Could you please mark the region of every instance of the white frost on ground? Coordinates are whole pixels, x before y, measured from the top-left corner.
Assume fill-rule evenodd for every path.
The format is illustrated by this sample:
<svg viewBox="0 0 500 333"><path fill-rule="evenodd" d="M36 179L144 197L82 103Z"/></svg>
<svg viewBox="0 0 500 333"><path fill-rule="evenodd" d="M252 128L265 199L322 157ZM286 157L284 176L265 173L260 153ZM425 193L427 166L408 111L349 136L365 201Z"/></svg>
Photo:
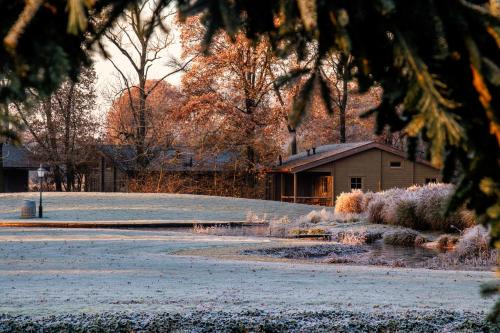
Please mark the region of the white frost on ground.
<svg viewBox="0 0 500 333"><path fill-rule="evenodd" d="M187 312L196 310L211 311L243 311L247 309L256 309L268 311L316 311L332 309L345 309L366 311L393 311L446 309L477 312L491 307L493 300L481 299L478 285L494 277L492 272L441 271L395 268L223 260L201 257L172 255L173 251L194 248L244 245L282 241L248 237L222 237L165 231L0 228L0 313L40 315L49 314L110 311Z"/></svg>
<svg viewBox="0 0 500 333"><path fill-rule="evenodd" d="M90 222L106 221L119 222L139 222L184 221L188 222L197 221L245 221L247 214L251 212L261 217L265 214L268 219L279 218L286 215L290 218L295 218L308 213L316 207L307 205L286 203L272 201L196 195L144 193L62 193L48 192L43 194L44 222L60 221L69 222L85 221ZM38 205L38 193L12 193L10 194L0 194L0 221L20 221L20 209L25 199L36 200ZM34 219L29 221L38 222Z"/></svg>

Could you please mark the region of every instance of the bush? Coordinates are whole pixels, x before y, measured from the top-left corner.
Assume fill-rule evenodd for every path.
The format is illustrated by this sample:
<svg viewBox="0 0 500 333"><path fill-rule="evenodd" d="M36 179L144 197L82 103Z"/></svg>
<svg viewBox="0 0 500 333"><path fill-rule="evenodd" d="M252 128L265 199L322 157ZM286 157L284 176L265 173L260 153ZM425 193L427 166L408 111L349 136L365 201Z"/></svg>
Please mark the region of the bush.
<svg viewBox="0 0 500 333"><path fill-rule="evenodd" d="M383 213L385 205L384 201L379 198L376 198L369 203L367 209L367 217L368 223L377 224L383 224L384 222Z"/></svg>
<svg viewBox="0 0 500 333"><path fill-rule="evenodd" d="M394 215L396 220L394 224L413 229L420 230L425 230L429 229L429 224L425 219L418 211L419 203L418 198L406 197L396 203Z"/></svg>
<svg viewBox="0 0 500 333"><path fill-rule="evenodd" d="M368 222L374 224L390 224L418 230L427 230L451 232L462 231L475 225L476 221L473 212L462 208L445 217L444 213L454 189L453 185L447 184L430 184L423 186L412 186L406 189L396 188L376 193L370 192L364 193L359 190L341 194L337 197L334 212L330 210L313 211L293 222L295 226L302 228L325 222L354 222L366 216Z"/></svg>
<svg viewBox="0 0 500 333"><path fill-rule="evenodd" d="M454 235L447 234L443 234L438 237L437 241L437 245L439 249L449 249L455 247L459 240L459 237Z"/></svg>
<svg viewBox="0 0 500 333"><path fill-rule="evenodd" d="M410 229L402 229L384 233L383 240L385 244L400 246L417 246L422 244L425 242L425 238L422 235L415 231Z"/></svg>
<svg viewBox="0 0 500 333"><path fill-rule="evenodd" d="M381 192L367 194L368 198L363 198L361 202L367 202L365 210L367 212L368 222L373 223L397 225L418 230L450 231L460 231L475 225L476 221L473 213L463 208L445 217L445 211L454 189L453 185L445 184L430 184L425 186L413 186L406 189L392 189Z"/></svg>
<svg viewBox="0 0 500 333"><path fill-rule="evenodd" d="M489 246L490 239L487 231L484 227L479 225L472 228L467 229L462 237L459 241L455 249L455 253L459 259L480 258L490 258L492 249Z"/></svg>
<svg viewBox="0 0 500 333"><path fill-rule="evenodd" d="M362 212L366 212L371 201L376 198L376 193L374 193L370 191L364 193L363 196L361 203L361 208Z"/></svg>
<svg viewBox="0 0 500 333"><path fill-rule="evenodd" d="M474 227L477 223L475 214L471 211L464 208L460 210L455 218L456 222L455 222L454 226L461 231L470 228Z"/></svg>
<svg viewBox="0 0 500 333"><path fill-rule="evenodd" d="M458 241L453 251L448 252L441 254L437 257L430 260L429 264L434 268L449 268L456 267L462 269L472 267L490 270L497 262L498 254L496 250L489 247L489 237L488 232L483 226L476 226L466 230L463 235ZM443 235L437 242L442 244L456 241L455 236L447 237L449 235Z"/></svg>
<svg viewBox="0 0 500 333"><path fill-rule="evenodd" d="M345 244L357 245L362 244L368 244L372 243L377 240L382 238L382 232L375 230L368 230L365 228L358 230L353 230L339 231L336 233L331 235L333 241Z"/></svg>
<svg viewBox="0 0 500 333"><path fill-rule="evenodd" d="M336 199L335 208L335 212L342 213L361 213L363 210L363 204L362 206L364 196L362 190L353 190L352 192L344 193L346 192L341 193Z"/></svg>

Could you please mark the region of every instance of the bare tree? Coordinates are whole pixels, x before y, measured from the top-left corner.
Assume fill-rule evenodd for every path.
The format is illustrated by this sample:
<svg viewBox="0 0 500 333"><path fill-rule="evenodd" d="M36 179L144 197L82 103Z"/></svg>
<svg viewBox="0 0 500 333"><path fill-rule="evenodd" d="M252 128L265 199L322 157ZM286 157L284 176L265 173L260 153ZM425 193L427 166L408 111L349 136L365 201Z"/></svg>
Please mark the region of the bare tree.
<svg viewBox="0 0 500 333"><path fill-rule="evenodd" d="M146 138L148 134L147 117L147 100L162 81L178 72L184 70L185 66L171 59L164 65L170 70L156 80L154 84L148 84L151 68L167 56L164 51L173 43L173 37L169 29L164 25L175 13L170 7L170 1L159 1L151 0L136 2L125 12L123 18L117 22L116 26L113 30L107 31L105 35L108 41L124 56L132 71L132 75L117 64L116 59L108 58L118 74L120 86L113 99L123 95L128 96L128 103L131 111L135 132L130 138L130 133L122 133L126 136L125 141L132 143L135 147L139 165L145 167L148 163L148 148L146 144Z"/></svg>
<svg viewBox="0 0 500 333"><path fill-rule="evenodd" d="M35 148L34 152L40 160L45 161L50 165L55 185L56 191L62 191L63 187L68 191L81 190L82 180L81 174L86 166L91 154L91 148L97 139L98 129L98 121L94 113L96 96L94 85L96 75L94 69L83 69L78 83L67 79L50 97L41 98L34 92L30 93L31 101L24 104L13 104L14 110L21 119L27 130L26 137L27 144Z"/></svg>
<svg viewBox="0 0 500 333"><path fill-rule="evenodd" d="M339 143L346 143L346 114L348 106L350 90L349 89L349 83L351 80L351 75L350 75L353 65L352 57L344 53L331 53L326 59L322 68L323 72L330 82L330 85L334 93L331 98L338 111L339 117Z"/></svg>

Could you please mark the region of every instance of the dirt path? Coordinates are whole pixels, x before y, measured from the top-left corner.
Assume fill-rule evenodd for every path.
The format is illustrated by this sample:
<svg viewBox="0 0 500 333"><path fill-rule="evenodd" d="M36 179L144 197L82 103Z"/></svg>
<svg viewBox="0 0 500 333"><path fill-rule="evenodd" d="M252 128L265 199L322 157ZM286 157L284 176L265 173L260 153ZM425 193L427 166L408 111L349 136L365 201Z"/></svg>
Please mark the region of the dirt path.
<svg viewBox="0 0 500 333"><path fill-rule="evenodd" d="M264 238L240 237L220 237L161 231L45 229L2 228L0 232L0 313L40 315L74 312L131 311L165 312L262 310L269 311L316 311L341 308L366 312L444 309L475 312L488 309L494 301L482 299L479 295L479 285L494 277L490 272L441 271L371 267L223 260L198 256L170 255L174 251L219 247L245 246L272 242Z"/></svg>

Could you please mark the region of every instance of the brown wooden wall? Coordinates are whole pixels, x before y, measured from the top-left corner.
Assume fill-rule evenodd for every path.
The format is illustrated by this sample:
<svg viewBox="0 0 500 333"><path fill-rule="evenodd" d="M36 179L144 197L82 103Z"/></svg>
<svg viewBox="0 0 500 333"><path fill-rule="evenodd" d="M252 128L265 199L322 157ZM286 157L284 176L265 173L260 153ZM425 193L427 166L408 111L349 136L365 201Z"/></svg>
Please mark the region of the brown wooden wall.
<svg viewBox="0 0 500 333"><path fill-rule="evenodd" d="M97 166L93 168L88 180L89 184L88 191L93 192L128 192L128 179L127 174L112 164L112 162L105 158L101 158Z"/></svg>

